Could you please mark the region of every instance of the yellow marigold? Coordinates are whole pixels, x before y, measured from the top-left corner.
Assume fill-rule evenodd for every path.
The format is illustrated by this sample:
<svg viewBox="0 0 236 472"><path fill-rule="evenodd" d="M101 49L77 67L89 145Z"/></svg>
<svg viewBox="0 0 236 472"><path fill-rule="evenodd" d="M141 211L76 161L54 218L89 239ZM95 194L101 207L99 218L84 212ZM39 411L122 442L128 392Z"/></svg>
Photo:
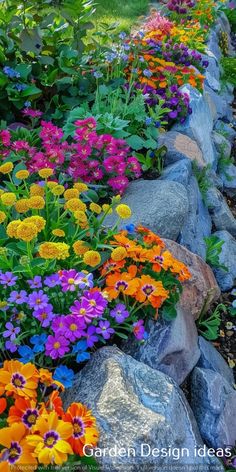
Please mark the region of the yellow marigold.
<svg viewBox="0 0 236 472"><path fill-rule="evenodd" d="M101 261L101 257L98 251L90 250L86 252L83 257L83 261L85 264L90 266L93 267L97 266Z"/></svg>
<svg viewBox="0 0 236 472"><path fill-rule="evenodd" d="M130 207L127 205L125 204L121 204L116 207L116 211L119 217L123 219L127 219L131 217L132 213Z"/></svg>
<svg viewBox="0 0 236 472"><path fill-rule="evenodd" d="M76 183L75 183L73 187L77 189L80 193L84 192L88 190L88 186L84 183L80 182Z"/></svg>
<svg viewBox="0 0 236 472"><path fill-rule="evenodd" d="M81 211L85 212L86 210L86 204L82 202L79 198L73 198L69 200L68 200L65 204L64 208L71 211L75 212L76 211Z"/></svg>
<svg viewBox="0 0 236 472"><path fill-rule="evenodd" d="M0 173L5 174L6 174L10 173L13 169L13 167L14 167L12 162L7 162L3 164L0 167Z"/></svg>
<svg viewBox="0 0 236 472"><path fill-rule="evenodd" d="M69 255L69 247L67 244L63 243L49 242L45 242L40 245L39 250L39 256L45 259L65 259L70 256Z"/></svg>
<svg viewBox="0 0 236 472"><path fill-rule="evenodd" d="M111 257L113 261L118 262L126 258L127 256L127 252L125 248L121 246L117 246L111 253Z"/></svg>
<svg viewBox="0 0 236 472"><path fill-rule="evenodd" d="M64 193L65 189L63 185L58 185L54 186L51 190L53 194L53 195L58 196L62 195Z"/></svg>
<svg viewBox="0 0 236 472"><path fill-rule="evenodd" d="M44 188L37 184L32 184L30 187L30 195L31 197L36 196L41 196L43 197L45 192L44 189Z"/></svg>
<svg viewBox="0 0 236 472"><path fill-rule="evenodd" d="M91 211L97 214L100 214L102 210L101 206L93 202L92 202L89 207Z"/></svg>
<svg viewBox="0 0 236 472"><path fill-rule="evenodd" d="M79 194L79 190L75 189L77 188L71 188L73 189L69 189L65 190L64 195L63 195L65 199L65 200L69 200L74 198L78 198Z"/></svg>
<svg viewBox="0 0 236 472"><path fill-rule="evenodd" d="M2 211L0 211L0 224L3 223L6 218L6 214Z"/></svg>
<svg viewBox="0 0 236 472"><path fill-rule="evenodd" d="M42 216L34 215L30 217L24 219L24 222L30 223L36 226L39 233L41 231L45 228L46 224L46 221Z"/></svg>
<svg viewBox="0 0 236 472"><path fill-rule="evenodd" d="M37 228L34 224L27 222L23 221L17 226L16 233L17 238L22 240L28 242L32 240L37 236L38 232Z"/></svg>
<svg viewBox="0 0 236 472"><path fill-rule="evenodd" d="M49 181L48 183L47 181L47 185L49 189L51 189L57 186L59 184L57 182L53 181Z"/></svg>
<svg viewBox="0 0 236 472"><path fill-rule="evenodd" d="M84 241L82 240L77 240L73 245L73 249L76 255L82 255L84 254L89 250L88 246L86 246Z"/></svg>
<svg viewBox="0 0 236 472"><path fill-rule="evenodd" d="M45 205L45 201L43 197L41 196L33 196L28 199L29 208L32 209L43 209Z"/></svg>
<svg viewBox="0 0 236 472"><path fill-rule="evenodd" d="M63 230L59 229L54 229L52 232L52 233L54 236L63 237L65 236L65 232Z"/></svg>
<svg viewBox="0 0 236 472"><path fill-rule="evenodd" d="M51 176L52 176L54 171L52 170L54 169L48 168L42 168L44 169L40 169L38 172L39 176L44 179L46 179Z"/></svg>
<svg viewBox="0 0 236 472"><path fill-rule="evenodd" d="M11 238L13 238L17 237L17 232L16 232L19 225L22 221L18 219L19 220L14 220L9 223L6 230L7 235Z"/></svg>
<svg viewBox="0 0 236 472"><path fill-rule="evenodd" d="M103 204L102 207L104 213L111 214L113 213L113 211L110 205L108 204Z"/></svg>
<svg viewBox="0 0 236 472"><path fill-rule="evenodd" d="M1 195L1 199L2 203L6 206L13 206L15 204L16 200L16 195L14 193L10 192L6 192Z"/></svg>
<svg viewBox="0 0 236 472"><path fill-rule="evenodd" d="M88 223L87 215L82 211L76 211L74 212L74 216L76 219L76 224L77 224L83 229L87 227Z"/></svg>
<svg viewBox="0 0 236 472"><path fill-rule="evenodd" d="M27 170L19 170L15 175L17 179L22 180L24 180L28 178L30 174L29 173Z"/></svg>
<svg viewBox="0 0 236 472"><path fill-rule="evenodd" d="M28 211L29 209L29 200L27 199L21 199L17 201L15 205L15 208L18 213L24 213Z"/></svg>

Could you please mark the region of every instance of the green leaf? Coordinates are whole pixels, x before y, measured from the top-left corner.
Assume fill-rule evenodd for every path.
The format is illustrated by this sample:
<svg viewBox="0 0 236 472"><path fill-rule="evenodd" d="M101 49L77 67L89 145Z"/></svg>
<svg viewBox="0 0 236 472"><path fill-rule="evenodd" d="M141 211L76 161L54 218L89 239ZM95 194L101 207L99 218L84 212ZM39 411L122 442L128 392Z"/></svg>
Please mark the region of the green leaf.
<svg viewBox="0 0 236 472"><path fill-rule="evenodd" d="M177 310L176 310L175 306L171 305L167 305L162 308L161 313L162 316L166 321L170 321L176 318L177 314Z"/></svg>
<svg viewBox="0 0 236 472"><path fill-rule="evenodd" d="M133 149L137 151L141 149L145 146L145 140L141 138L137 135L133 135L129 137L126 140L129 146Z"/></svg>
<svg viewBox="0 0 236 472"><path fill-rule="evenodd" d="M26 80L31 72L32 68L33 67L29 64L18 64L15 68L16 71L20 73L21 79Z"/></svg>
<svg viewBox="0 0 236 472"><path fill-rule="evenodd" d="M41 95L42 93L42 92L39 88L34 85L31 85L26 88L26 89L21 92L21 97L29 97L29 96L31 97L35 95Z"/></svg>

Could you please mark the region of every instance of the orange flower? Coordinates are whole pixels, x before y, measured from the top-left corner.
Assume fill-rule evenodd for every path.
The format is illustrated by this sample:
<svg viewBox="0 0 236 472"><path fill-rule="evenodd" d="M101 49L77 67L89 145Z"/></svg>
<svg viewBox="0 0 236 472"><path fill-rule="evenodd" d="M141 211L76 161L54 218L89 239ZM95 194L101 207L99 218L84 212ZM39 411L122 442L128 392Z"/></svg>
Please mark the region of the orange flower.
<svg viewBox="0 0 236 472"><path fill-rule="evenodd" d="M137 271L137 266L129 266L128 272L120 273L116 273L109 275L106 279L106 286L105 291L109 294L109 298L112 300L118 297L120 293L127 295L134 296L137 291L139 287L139 279L135 278Z"/></svg>
<svg viewBox="0 0 236 472"><path fill-rule="evenodd" d="M72 436L68 440L72 448L74 453L80 456L84 455L83 451L83 447L87 444L92 446L96 446L98 439L98 432L96 428L96 422L95 418L91 415L91 410L88 410L86 406L79 403L72 403L63 417L63 421L71 423L73 430Z"/></svg>
<svg viewBox="0 0 236 472"><path fill-rule="evenodd" d="M26 428L30 429L35 424L37 419L39 415L39 410L38 410L36 401L34 400L22 398L17 398L14 405L10 407L9 411L9 415L7 421L9 425L16 423L23 423Z"/></svg>
<svg viewBox="0 0 236 472"><path fill-rule="evenodd" d="M187 267L186 268L185 264L175 259L173 259L173 263L172 265L171 272L179 275L178 280L182 282L183 281L188 280L191 278L191 274Z"/></svg>
<svg viewBox="0 0 236 472"><path fill-rule="evenodd" d="M168 297L169 292L163 287L163 285L161 281L155 281L153 278L148 275L142 275L140 279L140 286L138 291L135 297L138 301L142 303L146 301L149 301L151 305L155 308L158 308L162 305L163 301L167 299Z"/></svg>
<svg viewBox="0 0 236 472"><path fill-rule="evenodd" d="M165 247L165 244L160 237L147 228L140 225L137 228L137 232L146 235L143 237L143 241L149 246L153 245L154 244L158 245L163 248Z"/></svg>
<svg viewBox="0 0 236 472"><path fill-rule="evenodd" d="M48 400L45 405L47 410L54 411L60 416L64 415L63 404L62 400L59 394L58 390L56 390L52 392Z"/></svg>
<svg viewBox="0 0 236 472"><path fill-rule="evenodd" d="M124 267L126 261L124 260L117 262L116 262L111 259L110 259L104 263L101 270L101 275L105 276L110 273L113 272L120 272L120 269Z"/></svg>
<svg viewBox="0 0 236 472"><path fill-rule="evenodd" d="M156 272L160 272L163 268L165 271L172 267L173 262L173 258L170 252L165 250L162 254L162 248L159 246L154 246L153 248L149 250L148 257L149 255L149 261L153 264L152 269Z"/></svg>
<svg viewBox="0 0 236 472"><path fill-rule="evenodd" d="M12 360L10 361L5 361L1 370L0 368L0 385L4 386L7 395L12 395L16 398L20 397L31 398L36 398L36 391L38 384L38 379L39 375L37 370L34 365L30 363L24 364L16 360Z"/></svg>
<svg viewBox="0 0 236 472"><path fill-rule="evenodd" d="M26 465L28 470L32 472L33 470L37 469L37 462L35 457L33 457L32 448L27 444L25 436L26 434L26 429L23 424L19 423L20 424L15 423L9 427L4 428L0 430L0 445L4 447L0 455L0 472L20 472L26 470Z"/></svg>

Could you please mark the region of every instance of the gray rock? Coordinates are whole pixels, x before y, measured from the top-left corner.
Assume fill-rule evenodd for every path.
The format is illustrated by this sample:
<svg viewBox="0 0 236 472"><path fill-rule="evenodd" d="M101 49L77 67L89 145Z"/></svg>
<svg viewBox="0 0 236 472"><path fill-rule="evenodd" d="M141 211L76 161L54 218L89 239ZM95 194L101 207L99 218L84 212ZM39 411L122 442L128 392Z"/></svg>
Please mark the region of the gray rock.
<svg viewBox="0 0 236 472"><path fill-rule="evenodd" d="M223 154L224 158L229 158L231 154L231 144L226 137L225 137L221 134L215 131L213 131L212 135L215 146L217 151L218 151L219 155Z"/></svg>
<svg viewBox="0 0 236 472"><path fill-rule="evenodd" d="M198 338L197 331L194 319L190 312L187 312L178 307L177 317L173 320L168 322L162 319L156 322L150 322L147 329L148 333L148 339L142 343L135 340L130 340L124 344L123 349L127 354L129 354L137 360L142 362L148 365L154 369L162 372L174 379L180 386L198 362L200 355L200 351L198 345Z"/></svg>
<svg viewBox="0 0 236 472"><path fill-rule="evenodd" d="M214 91L209 87L205 83L204 92L204 97L208 105L209 111L210 111L210 115L213 121L214 122L221 118L226 118L230 120L232 119L232 112L229 106L225 96L219 94Z"/></svg>
<svg viewBox="0 0 236 472"><path fill-rule="evenodd" d="M222 291L227 291L234 287L236 279L236 241L231 234L226 231L218 231L213 234L219 238L219 239L224 241L219 259L221 264L227 267L228 272L221 269L214 269L214 273L218 283Z"/></svg>
<svg viewBox="0 0 236 472"><path fill-rule="evenodd" d="M236 221L225 199L219 190L213 187L207 191L206 203L207 201L208 208L214 224L217 230L226 230L234 236L236 236Z"/></svg>
<svg viewBox="0 0 236 472"><path fill-rule="evenodd" d="M209 64L205 72L205 82L209 87L218 92L219 92L221 88L220 83L220 71L218 63L215 58L208 55L202 54L202 58L207 61L208 61Z"/></svg>
<svg viewBox="0 0 236 472"><path fill-rule="evenodd" d="M188 192L189 206L189 211L184 225L181 231L180 236L178 242L188 248L189 250L203 258L205 261L206 255L206 246L204 238L209 236L211 233L212 224L211 223L211 218L209 214L208 210L203 203L202 196L199 190L197 181L195 177L192 177L187 188Z"/></svg>
<svg viewBox="0 0 236 472"><path fill-rule="evenodd" d="M114 347L105 347L96 352L85 368L79 373L74 387L66 391L65 398L66 405L74 401L83 402L91 408L96 418L100 434L99 449L95 449L97 456L101 451L107 454L102 457L96 457L101 467L101 471L124 472L136 472L140 471L155 472L162 470L170 472L177 463L184 466L191 464L196 465L196 469L191 467L192 472L199 472L199 465L205 466L204 471L223 472L224 469L216 458L202 457L193 457L194 448L203 445L192 413L182 392L174 382L164 374L156 371L126 355ZM142 444L148 444L151 450L166 448L176 449L176 453L182 448L187 448L189 452L189 458L186 454L177 461L170 456L164 458L151 455L147 458L141 455ZM108 449L112 453L111 448L119 449L124 448L123 457L113 450L113 457L108 455ZM148 446L143 446L144 454L149 451ZM131 448L135 451L135 458L132 453Z"/></svg>
<svg viewBox="0 0 236 472"><path fill-rule="evenodd" d="M223 136L232 143L236 137L236 131L228 124L227 124L220 120L217 120L216 124L215 122L215 129L218 133L222 133Z"/></svg>
<svg viewBox="0 0 236 472"><path fill-rule="evenodd" d="M202 436L209 446L216 448L223 448L230 445L234 445L236 438L236 423L233 419L234 412L236 411L236 392L226 380L218 373L207 369L203 369L196 367L193 372L191 383L191 405Z"/></svg>
<svg viewBox="0 0 236 472"><path fill-rule="evenodd" d="M173 131L178 131L188 136L197 142L202 152L204 160L208 164L214 164L216 160L215 150L214 150L211 139L211 134L213 127L213 120L210 111L209 106L203 95L196 89L188 85L186 85L181 88L183 92L188 93L190 97L190 105L192 109L192 113L186 120L183 124L177 124L173 126Z"/></svg>
<svg viewBox="0 0 236 472"><path fill-rule="evenodd" d="M226 194L230 196L235 196L236 194L236 166L232 164L229 164L222 169L219 175L223 183L223 187Z"/></svg>
<svg viewBox="0 0 236 472"><path fill-rule="evenodd" d="M208 369L218 373L229 383L233 386L234 384L234 377L232 369L228 365L224 359L221 355L213 345L213 344L209 342L201 336L199 338L199 346L201 355L197 365L197 367L200 367L204 369Z"/></svg>
<svg viewBox="0 0 236 472"><path fill-rule="evenodd" d="M166 180L178 182L185 186L185 187L188 185L190 178L192 174L192 165L190 160L188 159L183 159L173 164L166 167L163 172L161 176L160 180Z"/></svg>
<svg viewBox="0 0 236 472"><path fill-rule="evenodd" d="M218 44L218 40L217 35L215 31L211 30L210 34L209 35L206 50L205 49L206 54L212 57L216 57L214 58L216 59L218 63L222 55L220 48Z"/></svg>
<svg viewBox="0 0 236 472"><path fill-rule="evenodd" d="M205 164L202 153L199 147L195 141L187 136L172 130L165 133L161 133L158 139L158 143L160 146L165 145L167 148L167 153L165 157L165 167L176 162L183 159L188 159L191 161L196 161L199 167L203 167Z"/></svg>
<svg viewBox="0 0 236 472"><path fill-rule="evenodd" d="M188 212L188 199L187 192L184 186L177 182L154 180L138 180L130 183L128 188L120 202L130 206L132 213L130 220L125 220L125 224L133 223L134 225L141 224L151 229L161 236L176 240L181 230ZM110 226L114 224L116 220L116 215L106 217L105 224ZM124 227L124 219L121 226Z"/></svg>

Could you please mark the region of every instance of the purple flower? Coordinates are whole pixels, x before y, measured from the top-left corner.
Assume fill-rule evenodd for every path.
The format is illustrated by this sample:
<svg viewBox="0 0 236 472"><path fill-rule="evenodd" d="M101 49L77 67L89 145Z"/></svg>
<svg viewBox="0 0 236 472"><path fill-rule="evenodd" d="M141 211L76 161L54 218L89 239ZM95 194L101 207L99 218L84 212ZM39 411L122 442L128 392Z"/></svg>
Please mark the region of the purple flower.
<svg viewBox="0 0 236 472"><path fill-rule="evenodd" d="M9 337L10 339L10 341L14 341L16 339L16 335L20 333L20 327L14 327L14 326L11 322L7 322L5 326L6 330L6 331L3 332L3 337L5 338Z"/></svg>
<svg viewBox="0 0 236 472"><path fill-rule="evenodd" d="M14 286L18 278L17 276L14 276L12 272L8 272L4 273L1 273L0 278L0 284L6 286L4 287L10 286Z"/></svg>
<svg viewBox="0 0 236 472"><path fill-rule="evenodd" d="M12 353L16 352L18 348L17 349L17 345L12 342L8 340L8 341L5 342L5 348Z"/></svg>
<svg viewBox="0 0 236 472"><path fill-rule="evenodd" d="M73 315L69 315L65 317L65 328L63 331L64 336L69 339L73 342L77 339L82 338L80 337L85 336L84 328L86 328L86 324L83 318L78 318L77 316Z"/></svg>
<svg viewBox="0 0 236 472"><path fill-rule="evenodd" d="M115 333L115 330L112 328L110 328L110 324L109 321L101 321L100 320L99 325L96 329L96 333L101 334L104 339L108 340L111 336L111 335Z"/></svg>
<svg viewBox="0 0 236 472"><path fill-rule="evenodd" d="M120 303L116 305L116 306L112 311L111 309L110 316L114 318L116 318L115 319L117 323L123 323L125 319L129 317L129 313L126 309L126 307L124 304Z"/></svg>
<svg viewBox="0 0 236 472"><path fill-rule="evenodd" d="M32 308L36 309L36 307L39 308L44 308L47 306L48 302L48 296L41 290L40 289L37 293L36 291L29 295L28 300L28 304L30 308Z"/></svg>
<svg viewBox="0 0 236 472"><path fill-rule="evenodd" d="M45 278L44 280L44 284L49 287L52 288L58 285L60 285L60 279L59 274L55 273L57 274L54 274Z"/></svg>
<svg viewBox="0 0 236 472"><path fill-rule="evenodd" d="M144 339L145 335L145 333L144 320L142 319L140 320L139 320L133 324L133 333L135 337L139 340L140 340Z"/></svg>
<svg viewBox="0 0 236 472"><path fill-rule="evenodd" d="M77 316L83 318L86 323L88 324L92 322L93 318L98 316L94 311L90 304L89 304L87 300L85 300L82 296L81 302L80 302L77 300L75 300L74 305L70 307L70 310L72 314Z"/></svg>
<svg viewBox="0 0 236 472"><path fill-rule="evenodd" d="M63 292L64 291L75 291L77 287L83 289L86 287L90 287L90 289L93 285L93 275L91 274L86 274L82 272L77 273L76 270L72 269L67 271L63 269L62 274L60 280Z"/></svg>
<svg viewBox="0 0 236 472"><path fill-rule="evenodd" d="M83 295L83 299L88 302L88 303L93 310L93 312L97 315L102 315L108 303L108 302L102 295L99 291L89 292L91 291L85 291Z"/></svg>
<svg viewBox="0 0 236 472"><path fill-rule="evenodd" d="M8 302L12 303L21 304L26 303L28 300L27 294L25 290L21 290L20 292L15 291L11 292L10 296L8 300Z"/></svg>
<svg viewBox="0 0 236 472"><path fill-rule="evenodd" d="M46 355L50 356L53 359L62 358L65 354L65 353L69 352L69 347L70 341L68 340L64 337L62 335L56 336L49 335L47 339L46 346Z"/></svg>
<svg viewBox="0 0 236 472"><path fill-rule="evenodd" d="M66 320L66 316L62 315L61 316L57 316L53 319L52 323L51 328L54 332L55 333L57 333L61 331L63 334L66 325L65 320Z"/></svg>
<svg viewBox="0 0 236 472"><path fill-rule="evenodd" d="M53 312L53 306L50 304L49 304L42 308L38 308L33 312L33 316L41 322L41 326L44 327L48 327L50 324L52 320L56 315Z"/></svg>
<svg viewBox="0 0 236 472"><path fill-rule="evenodd" d="M36 276L31 280L27 280L28 283L31 289L41 288L42 286L42 280L41 276Z"/></svg>
<svg viewBox="0 0 236 472"><path fill-rule="evenodd" d="M168 116L173 119L175 119L177 117L178 113L176 110L172 110L172 111L168 113Z"/></svg>
<svg viewBox="0 0 236 472"><path fill-rule="evenodd" d="M89 348L93 347L96 342L98 342L98 337L95 335L96 331L96 327L92 325L88 327L86 335L87 341L87 345Z"/></svg>

